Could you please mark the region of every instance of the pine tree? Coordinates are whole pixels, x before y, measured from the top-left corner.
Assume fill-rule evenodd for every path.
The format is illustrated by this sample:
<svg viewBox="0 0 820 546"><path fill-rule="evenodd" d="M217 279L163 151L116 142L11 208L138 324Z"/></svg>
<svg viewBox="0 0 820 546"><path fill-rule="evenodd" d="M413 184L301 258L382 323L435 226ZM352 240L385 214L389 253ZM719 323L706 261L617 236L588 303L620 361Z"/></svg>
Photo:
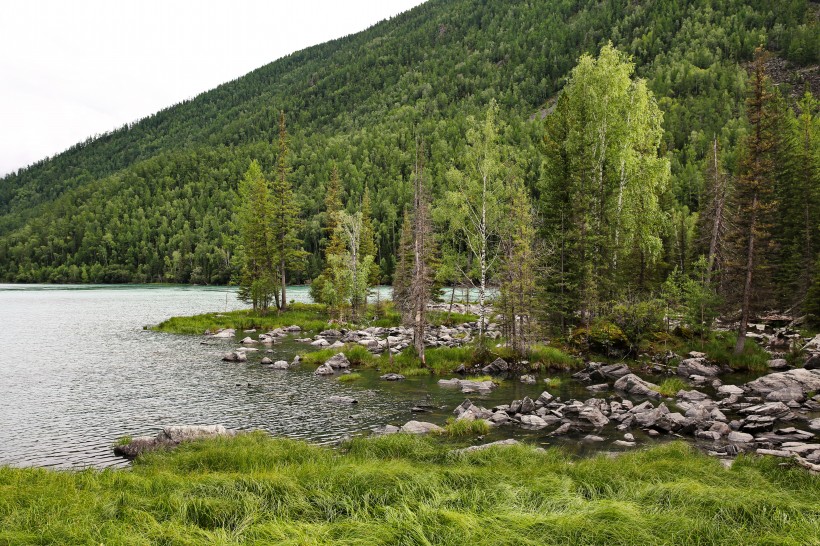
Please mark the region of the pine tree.
<svg viewBox="0 0 820 546"><path fill-rule="evenodd" d="M765 72L766 54L758 47L752 70L751 92L747 102L747 110L751 131L746 140L738 179L736 185L737 221L735 238L741 262L735 265L742 278L741 315L735 349L736 354L742 353L745 345L747 328L752 306L752 294L755 293L755 303L762 301L762 280L756 276L766 264L764 258L770 239L770 215L775 203L773 198L774 180L774 166L772 155L775 145L773 130L774 126L774 116L772 110L772 94L769 88L769 80Z"/></svg>
<svg viewBox="0 0 820 546"><path fill-rule="evenodd" d="M730 194L730 177L724 171L721 164L720 148L717 136L715 136L709 153L706 158L706 186L701 201L701 210L699 216L699 228L701 244L706 250L707 267L705 273L706 284L711 284L714 277L718 277L717 285L721 286L721 273L725 261L726 245L726 237L729 224L727 216L727 206Z"/></svg>
<svg viewBox="0 0 820 546"><path fill-rule="evenodd" d="M254 311L267 312L272 299L277 292L278 284L273 260L274 252L274 239L271 227L273 213L268 184L257 161L252 161L239 186L240 201L236 216L236 225L242 249L239 258L240 265L239 296L242 300L252 304Z"/></svg>
<svg viewBox="0 0 820 546"><path fill-rule="evenodd" d="M378 264L378 251L375 238L375 233L372 220L372 203L371 201L369 187L365 186L361 204L362 224L362 230L360 247L359 251L362 256L373 256L374 264ZM378 265L371 268L368 280L369 286L374 286L378 284L381 276ZM364 302L365 309L367 306L367 294L366 292Z"/></svg>
<svg viewBox="0 0 820 546"><path fill-rule="evenodd" d="M299 218L300 209L288 178L289 172L287 137L284 112L281 110L279 124L279 151L277 176L272 186L273 215L271 225L274 242L274 258L276 263L278 282L281 292L281 300L278 293L275 297L278 309L283 312L287 307L287 272L302 270L307 253L302 249L302 242L298 236L298 230L302 224Z"/></svg>

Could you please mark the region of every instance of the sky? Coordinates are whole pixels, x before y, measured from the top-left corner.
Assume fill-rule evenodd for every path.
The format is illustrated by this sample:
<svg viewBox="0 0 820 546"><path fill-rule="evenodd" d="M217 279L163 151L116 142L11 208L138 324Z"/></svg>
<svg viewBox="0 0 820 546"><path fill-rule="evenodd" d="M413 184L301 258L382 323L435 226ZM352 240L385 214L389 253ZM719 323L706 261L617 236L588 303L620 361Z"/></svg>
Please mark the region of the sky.
<svg viewBox="0 0 820 546"><path fill-rule="evenodd" d="M88 137L115 129L227 82L297 50L366 29L374 24L423 3L419 0L232 0L2 0L0 7L0 176L49 156L53 156Z"/></svg>

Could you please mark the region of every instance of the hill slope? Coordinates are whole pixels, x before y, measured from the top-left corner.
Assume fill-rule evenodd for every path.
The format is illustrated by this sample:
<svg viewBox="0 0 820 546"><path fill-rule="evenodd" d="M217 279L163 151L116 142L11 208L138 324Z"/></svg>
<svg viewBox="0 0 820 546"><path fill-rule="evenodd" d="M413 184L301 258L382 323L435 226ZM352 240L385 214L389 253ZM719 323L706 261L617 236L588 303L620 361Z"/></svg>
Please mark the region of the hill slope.
<svg viewBox="0 0 820 546"><path fill-rule="evenodd" d="M779 2L776 12L766 0L596 1L544 0L528 2L432 1L360 33L300 51L186 102L0 179L0 280L70 282L174 281L219 283L229 280L232 247L230 220L236 199L235 188L251 159L258 159L265 169L273 170L278 110L286 111L291 141L293 176L306 220L303 236L311 258L303 279L319 271L323 190L333 163L338 163L348 202L357 203L366 184L372 188L380 263L386 276L391 274L403 206L407 201L416 132L429 142L429 173L435 185L461 154L466 120L495 97L508 124L504 139L518 146L529 160L525 177L532 188L539 175L540 116L531 115L546 107L583 51L595 53L606 40L634 56L639 75L646 78L664 110L665 148L673 155L674 199L696 210L701 183L700 163L713 134L723 134L730 148L742 132L741 111L746 89L745 65L757 44L765 43L791 64L815 64L820 46L815 3L798 0Z"/></svg>

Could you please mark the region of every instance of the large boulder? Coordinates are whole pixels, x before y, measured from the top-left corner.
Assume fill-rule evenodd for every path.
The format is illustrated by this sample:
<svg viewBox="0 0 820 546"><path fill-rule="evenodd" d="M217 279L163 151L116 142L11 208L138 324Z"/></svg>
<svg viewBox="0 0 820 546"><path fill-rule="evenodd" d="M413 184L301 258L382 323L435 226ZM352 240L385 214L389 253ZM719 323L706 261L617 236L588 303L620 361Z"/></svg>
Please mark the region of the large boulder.
<svg viewBox="0 0 820 546"><path fill-rule="evenodd" d="M338 353L333 356L324 363L325 366L329 366L334 369L346 369L350 367L350 363L347 357L342 353Z"/></svg>
<svg viewBox="0 0 820 546"><path fill-rule="evenodd" d="M637 396L641 396L651 398L661 398L661 394L656 390L660 387L656 385L646 381L635 375L630 373L617 380L614 385L615 389Z"/></svg>
<svg viewBox="0 0 820 546"><path fill-rule="evenodd" d="M131 458L135 457L143 453L162 448L171 448L184 442L220 436L226 436L235 434L221 425L198 425L196 426L165 426L154 437L148 436L137 437L125 444L114 447L114 454L121 456Z"/></svg>
<svg viewBox="0 0 820 546"><path fill-rule="evenodd" d="M677 374L685 377L689 377L693 375L697 375L709 377L718 375L720 371L718 367L707 364L704 358L690 358L684 360L678 365Z"/></svg>
<svg viewBox="0 0 820 546"><path fill-rule="evenodd" d="M425 434L433 432L441 432L444 430L439 426L429 422L413 421L409 421L400 428L400 432L412 434Z"/></svg>
<svg viewBox="0 0 820 546"><path fill-rule="evenodd" d="M588 405L582 406L568 406L563 409L562 416L566 419L570 420L572 428L583 430L596 429L601 429L609 423L609 419L596 407Z"/></svg>
<svg viewBox="0 0 820 546"><path fill-rule="evenodd" d="M820 370L808 370L804 368L801 368L768 374L746 384L747 389L757 394L768 398L771 393L778 393L772 397L778 401L799 400L803 398L806 393L817 391L820 387ZM789 399L788 397L799 393L799 397Z"/></svg>
<svg viewBox="0 0 820 546"><path fill-rule="evenodd" d="M316 375L333 375L334 373L334 369L328 365L327 364L323 364L316 369L314 373Z"/></svg>

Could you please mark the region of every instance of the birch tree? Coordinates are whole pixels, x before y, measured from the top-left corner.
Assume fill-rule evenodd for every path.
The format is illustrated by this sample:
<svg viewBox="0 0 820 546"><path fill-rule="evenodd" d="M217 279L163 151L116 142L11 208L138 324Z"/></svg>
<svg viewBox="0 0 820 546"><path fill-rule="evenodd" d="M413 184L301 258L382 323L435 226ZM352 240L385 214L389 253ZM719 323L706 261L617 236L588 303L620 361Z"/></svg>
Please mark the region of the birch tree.
<svg viewBox="0 0 820 546"><path fill-rule="evenodd" d="M446 194L438 215L446 221L449 230L460 237L474 261L474 271L462 270L466 280L478 290L479 318L479 337L483 340L487 319L487 289L498 254L501 219L503 215L505 166L502 162L501 147L498 141L497 116L498 108L495 101L491 101L484 120L478 121L470 117L470 128L467 133L467 148L464 155L464 163L461 169L453 168L447 173L451 189Z"/></svg>

